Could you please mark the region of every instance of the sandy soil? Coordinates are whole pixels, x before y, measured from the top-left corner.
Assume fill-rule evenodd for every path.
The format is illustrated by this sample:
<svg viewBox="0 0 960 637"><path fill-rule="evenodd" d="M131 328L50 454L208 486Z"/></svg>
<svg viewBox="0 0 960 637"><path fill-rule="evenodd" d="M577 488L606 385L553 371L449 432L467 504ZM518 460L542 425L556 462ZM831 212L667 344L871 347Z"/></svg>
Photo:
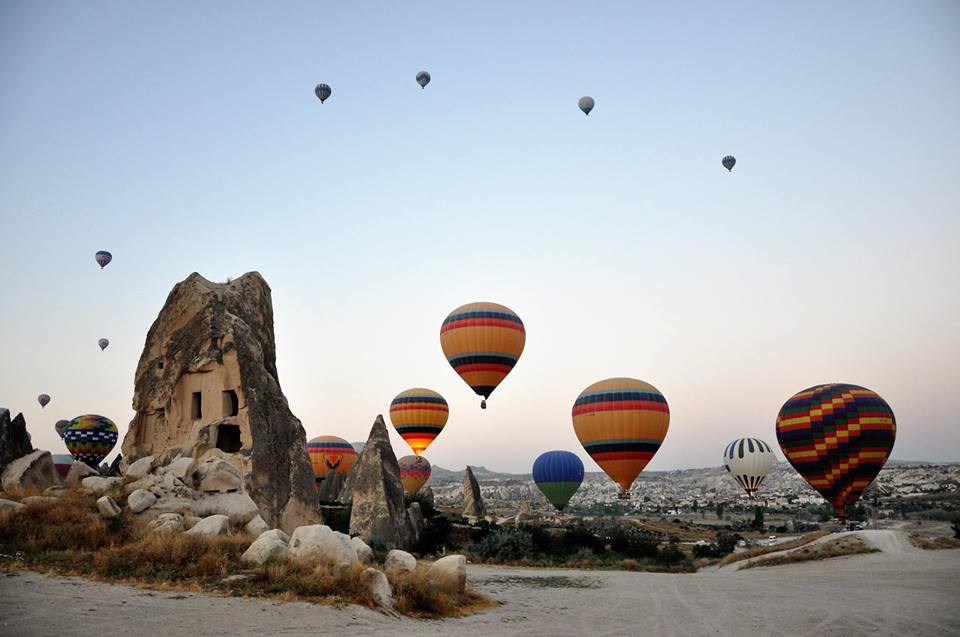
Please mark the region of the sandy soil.
<svg viewBox="0 0 960 637"><path fill-rule="evenodd" d="M442 635L611 635L688 636L710 635L841 636L862 635L960 635L960 613L954 577L960 568L960 550L928 552L913 549L898 538L884 535L871 539L886 552L759 569L676 575L623 572L470 567L470 582L503 603L497 609L460 619L425 621L392 618L367 609L352 606L339 609L302 603L283 603L166 591L156 591L27 573L0 575L0 635L19 635L195 635Z"/></svg>

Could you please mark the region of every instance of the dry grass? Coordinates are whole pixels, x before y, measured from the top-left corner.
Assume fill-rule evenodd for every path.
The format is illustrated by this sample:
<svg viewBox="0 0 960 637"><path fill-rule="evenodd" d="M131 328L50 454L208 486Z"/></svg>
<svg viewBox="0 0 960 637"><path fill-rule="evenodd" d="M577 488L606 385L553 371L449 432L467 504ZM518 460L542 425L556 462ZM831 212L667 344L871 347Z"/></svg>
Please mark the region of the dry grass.
<svg viewBox="0 0 960 637"><path fill-rule="evenodd" d="M386 573L394 591L395 609L403 614L420 618L451 617L463 616L496 606L496 602L485 596L468 588L464 593L450 593L437 590L426 578L427 567L419 564L415 570L408 572L391 570Z"/></svg>
<svg viewBox="0 0 960 637"><path fill-rule="evenodd" d="M877 552L879 550L870 546L861 538L853 535L849 535L811 546L803 547L782 555L775 556L746 563L739 568L745 569L827 559L844 556Z"/></svg>
<svg viewBox="0 0 960 637"><path fill-rule="evenodd" d="M806 534L792 541L781 543L771 546L765 546L757 547L738 553L732 553L725 556L719 563L720 566L724 566L744 560L775 552L793 549L806 545L815 540L828 535L829 531L818 531Z"/></svg>
<svg viewBox="0 0 960 637"><path fill-rule="evenodd" d="M955 549L960 548L960 539L944 537L928 537L911 534L909 537L910 542L917 547L926 550L934 550Z"/></svg>

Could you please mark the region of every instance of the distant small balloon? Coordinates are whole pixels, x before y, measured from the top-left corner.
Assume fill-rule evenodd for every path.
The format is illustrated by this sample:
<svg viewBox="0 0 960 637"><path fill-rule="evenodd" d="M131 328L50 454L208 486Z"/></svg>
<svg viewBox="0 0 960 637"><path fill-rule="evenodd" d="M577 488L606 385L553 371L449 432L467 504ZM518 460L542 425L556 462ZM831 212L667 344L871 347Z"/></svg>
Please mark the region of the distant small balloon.
<svg viewBox="0 0 960 637"><path fill-rule="evenodd" d="M421 71L417 73L416 78L417 83L421 86L422 90L431 80L431 76L429 72L425 71Z"/></svg>
<svg viewBox="0 0 960 637"><path fill-rule="evenodd" d="M51 398L48 394L43 393L38 396L38 401L42 408L46 406L50 402Z"/></svg>
<svg viewBox="0 0 960 637"><path fill-rule="evenodd" d="M112 261L112 255L110 252L101 250L95 253L95 259L102 269Z"/></svg>
<svg viewBox="0 0 960 637"><path fill-rule="evenodd" d="M332 90L330 86L324 83L319 83L315 88L315 93L322 103L331 96Z"/></svg>
<svg viewBox="0 0 960 637"><path fill-rule="evenodd" d="M722 164L730 173L734 167L736 163L736 159L731 155L727 155L722 160Z"/></svg>
<svg viewBox="0 0 960 637"><path fill-rule="evenodd" d="M589 96L584 96L579 99L578 106L583 113L588 116L595 106L595 102L593 98Z"/></svg>
<svg viewBox="0 0 960 637"><path fill-rule="evenodd" d="M109 340L105 338L102 338L98 340L98 344L100 348L102 351L106 349L109 345Z"/></svg>
<svg viewBox="0 0 960 637"><path fill-rule="evenodd" d="M72 421L66 420L60 420L55 423L55 429L58 435L63 438L66 430L70 427Z"/></svg>

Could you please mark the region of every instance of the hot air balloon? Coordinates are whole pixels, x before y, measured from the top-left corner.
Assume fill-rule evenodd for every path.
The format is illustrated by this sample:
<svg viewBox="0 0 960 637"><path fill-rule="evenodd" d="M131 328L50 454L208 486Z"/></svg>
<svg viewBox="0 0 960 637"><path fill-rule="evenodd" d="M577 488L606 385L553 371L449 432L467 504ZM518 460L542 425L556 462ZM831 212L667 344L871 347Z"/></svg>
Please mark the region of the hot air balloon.
<svg viewBox="0 0 960 637"><path fill-rule="evenodd" d="M416 78L417 83L421 86L422 90L431 80L431 76L429 72L425 71L421 71L417 73Z"/></svg>
<svg viewBox="0 0 960 637"><path fill-rule="evenodd" d="M562 511L581 484L584 476L584 466L579 457L569 451L555 450L546 452L537 457L533 465L532 473L534 482L550 503L554 505L558 510Z"/></svg>
<svg viewBox="0 0 960 637"><path fill-rule="evenodd" d="M579 396L572 409L573 424L577 436L586 451L608 476L621 486L620 499L629 499L630 486L656 453L665 438L669 424L669 408L664 396L654 387L646 382L630 378L612 378L589 385Z"/></svg>
<svg viewBox="0 0 960 637"><path fill-rule="evenodd" d="M112 254L107 251L102 250L95 253L95 259L102 269L112 261Z"/></svg>
<svg viewBox="0 0 960 637"><path fill-rule="evenodd" d="M84 415L72 419L63 437L68 450L75 459L84 463L96 470L99 464L110 452L116 444L118 437L118 431L116 425L108 418L98 415Z"/></svg>
<svg viewBox="0 0 960 637"><path fill-rule="evenodd" d="M729 443L725 449L723 456L723 466L745 490L750 498L753 498L766 476L776 464L776 457L769 445L763 441L755 438L740 438Z"/></svg>
<svg viewBox="0 0 960 637"><path fill-rule="evenodd" d="M578 102L578 106L583 113L588 116L593 109L595 105L594 99L589 96L582 96Z"/></svg>
<svg viewBox="0 0 960 637"><path fill-rule="evenodd" d="M50 402L51 398L48 394L42 393L38 397L38 401L42 408L46 406Z"/></svg>
<svg viewBox="0 0 960 637"><path fill-rule="evenodd" d="M307 449L315 477L315 485L318 489L330 471L341 473L347 475L355 462L357 454L352 445L344 439L336 436L326 435L313 438L307 444Z"/></svg>
<svg viewBox="0 0 960 637"><path fill-rule="evenodd" d="M58 435L63 438L67 428L69 428L70 424L71 424L69 420L60 420L55 423L55 429Z"/></svg>
<svg viewBox="0 0 960 637"><path fill-rule="evenodd" d="M315 88L315 93L320 100L323 104L327 98L329 98L332 93L331 87L324 83L319 83Z"/></svg>
<svg viewBox="0 0 960 637"><path fill-rule="evenodd" d="M420 456L433 441L444 427L448 419L449 411L447 403L439 393L425 388L413 388L401 392L391 402L389 415L392 423L396 430L412 449L415 455Z"/></svg>
<svg viewBox="0 0 960 637"><path fill-rule="evenodd" d="M730 155L723 157L722 164L730 173L734 167L736 163L735 157Z"/></svg>
<svg viewBox="0 0 960 637"><path fill-rule="evenodd" d="M109 340L105 338L102 338L98 340L98 344L100 348L102 351L106 349L109 345Z"/></svg>
<svg viewBox="0 0 960 637"><path fill-rule="evenodd" d="M523 323L517 314L505 306L487 302L478 302L464 305L452 311L443 322L440 333L442 349L449 363L474 392L483 397L480 407L486 409L486 400L517 363L525 345L525 331Z"/></svg>
<svg viewBox="0 0 960 637"><path fill-rule="evenodd" d="M844 516L845 507L856 502L884 465L894 445L896 434L895 416L889 406L875 391L849 384L823 384L798 392L786 402L778 414L776 428L778 441L788 461L831 505L840 517Z"/></svg>
<svg viewBox="0 0 960 637"><path fill-rule="evenodd" d="M430 477L431 473L431 465L423 456L408 455L399 459L400 477L406 494L413 495L419 491Z"/></svg>
<svg viewBox="0 0 960 637"><path fill-rule="evenodd" d="M61 477L61 478L65 478L74 462L73 456L66 454L53 454L52 459L56 470Z"/></svg>

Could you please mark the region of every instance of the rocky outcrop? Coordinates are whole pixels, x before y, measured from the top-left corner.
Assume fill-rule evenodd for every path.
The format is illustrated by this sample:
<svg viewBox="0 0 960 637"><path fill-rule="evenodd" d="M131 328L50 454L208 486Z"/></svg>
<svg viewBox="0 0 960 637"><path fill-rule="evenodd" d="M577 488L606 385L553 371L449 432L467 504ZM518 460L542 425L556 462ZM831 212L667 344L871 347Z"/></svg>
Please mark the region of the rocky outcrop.
<svg viewBox="0 0 960 637"><path fill-rule="evenodd" d="M211 515L200 520L193 525L189 530L185 532L185 535L189 535L212 536L229 534L230 530L230 519L225 515Z"/></svg>
<svg viewBox="0 0 960 637"><path fill-rule="evenodd" d="M268 524L285 528L321 522L302 425L290 411L278 381L270 288L258 273L251 272L225 284L213 283L194 273L174 287L148 333L136 373L133 406L136 413L121 447L129 470L140 457L155 456L155 465L166 466L180 456L193 458L199 466L211 459L218 461L200 476L200 490L221 492L237 490L250 494Z"/></svg>
<svg viewBox="0 0 960 637"><path fill-rule="evenodd" d="M64 484L69 488L79 488L81 483L84 478L99 475L96 470L92 469L85 462L75 461L70 467L64 480Z"/></svg>
<svg viewBox="0 0 960 637"><path fill-rule="evenodd" d="M4 469L0 481L4 491L11 494L32 491L42 491L48 487L61 485L61 480L49 451L36 450L12 461Z"/></svg>
<svg viewBox="0 0 960 637"><path fill-rule="evenodd" d="M157 501L158 497L151 492L144 489L137 489L130 494L127 499L127 505L132 513L139 513L153 506Z"/></svg>
<svg viewBox="0 0 960 637"><path fill-rule="evenodd" d="M435 507L435 495L433 490L431 486L428 486L423 489L421 489L420 493L422 497L424 502L428 503L431 507Z"/></svg>
<svg viewBox="0 0 960 637"><path fill-rule="evenodd" d="M473 473L471 468L467 466L464 474L463 491L463 515L467 517L485 517L486 511L482 499L480 487Z"/></svg>
<svg viewBox="0 0 960 637"><path fill-rule="evenodd" d="M295 529L289 540L289 555L293 558L301 560L314 560L339 565L352 565L358 562L357 553L352 544L351 538L345 534L334 531L324 525L309 525Z"/></svg>
<svg viewBox="0 0 960 637"><path fill-rule="evenodd" d="M109 519L119 517L121 513L121 509L110 496L101 496L96 502L96 506L102 518Z"/></svg>
<svg viewBox="0 0 960 637"><path fill-rule="evenodd" d="M29 433L27 431L24 418L21 413L11 420L9 409L0 408L0 474L12 462L34 451Z"/></svg>
<svg viewBox="0 0 960 637"><path fill-rule="evenodd" d="M319 502L328 503L338 502L346 480L346 476L339 472L331 471L322 482L320 487L317 491L317 497Z"/></svg>
<svg viewBox="0 0 960 637"><path fill-rule="evenodd" d="M407 516L410 530L411 540L411 545L415 545L419 540L421 534L426 526L426 521L422 513L419 502L412 502L407 509Z"/></svg>
<svg viewBox="0 0 960 637"><path fill-rule="evenodd" d="M184 516L176 513L165 513L160 515L148 525L148 528L154 532L165 533L175 533L183 531L185 527L184 520Z"/></svg>
<svg viewBox="0 0 960 637"><path fill-rule="evenodd" d="M373 551L361 538L356 537L351 538L351 542L357 554L357 557L360 563L367 564L371 563L373 560Z"/></svg>
<svg viewBox="0 0 960 637"><path fill-rule="evenodd" d="M462 555L451 555L439 559L431 565L427 572L427 578L431 585L441 591L452 593L464 593L466 584L466 558Z"/></svg>
<svg viewBox="0 0 960 637"><path fill-rule="evenodd" d="M289 544L289 537L282 530L269 530L259 535L257 538L241 556L241 561L247 563L260 565L269 561L281 559L287 555Z"/></svg>
<svg viewBox="0 0 960 637"><path fill-rule="evenodd" d="M268 525L259 514L245 524L243 528L246 533L254 537L258 537L266 531L270 530Z"/></svg>
<svg viewBox="0 0 960 637"><path fill-rule="evenodd" d="M107 478L96 476L92 476L81 479L81 486L84 491L90 494L98 496L102 495L111 489L120 485L123 479L117 477Z"/></svg>

